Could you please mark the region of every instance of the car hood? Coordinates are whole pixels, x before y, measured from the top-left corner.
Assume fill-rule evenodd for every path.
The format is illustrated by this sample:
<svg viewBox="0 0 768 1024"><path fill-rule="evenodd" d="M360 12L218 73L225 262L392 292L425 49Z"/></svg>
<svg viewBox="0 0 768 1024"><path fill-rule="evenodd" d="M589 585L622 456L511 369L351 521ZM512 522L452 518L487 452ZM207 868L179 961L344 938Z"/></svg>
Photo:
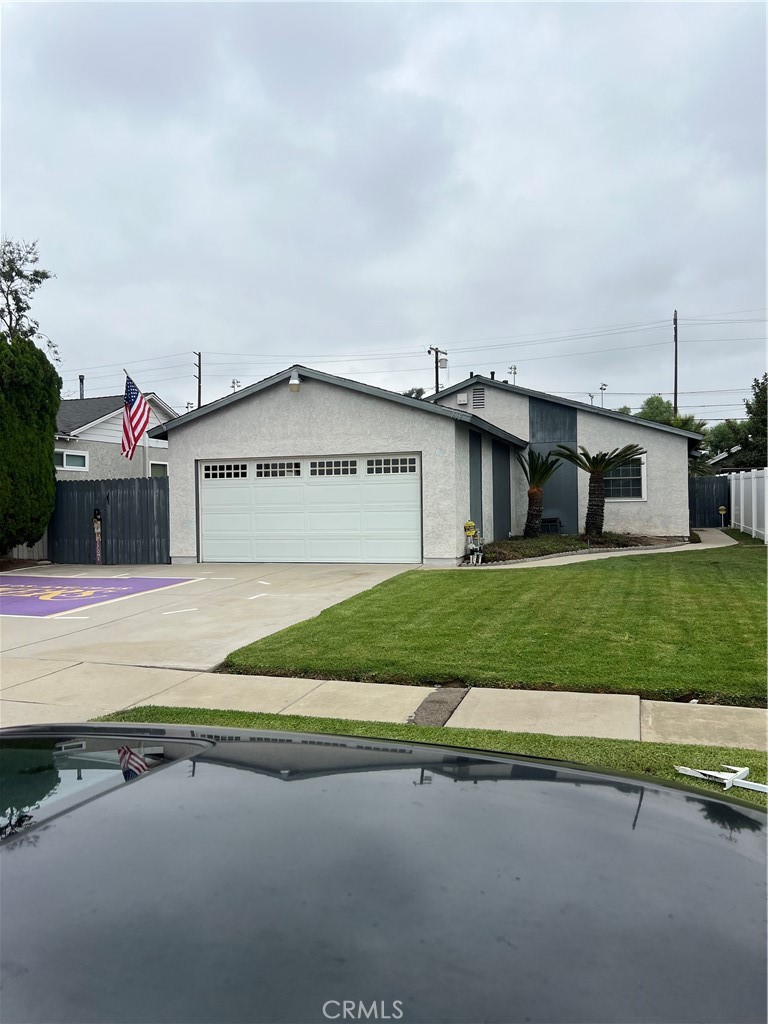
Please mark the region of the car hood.
<svg viewBox="0 0 768 1024"><path fill-rule="evenodd" d="M765 1019L765 815L757 809L683 786L667 786L560 763L429 746L325 735L172 727L127 727L115 725L4 730L3 741L46 737L56 745L57 773L64 776L74 742L80 758L98 758L118 742L155 751L157 766L126 783L116 771L110 784L31 811L32 818L3 844L1 867L3 1019L8 1021L285 1022L368 1019L414 1022L524 1021L755 1021Z"/></svg>

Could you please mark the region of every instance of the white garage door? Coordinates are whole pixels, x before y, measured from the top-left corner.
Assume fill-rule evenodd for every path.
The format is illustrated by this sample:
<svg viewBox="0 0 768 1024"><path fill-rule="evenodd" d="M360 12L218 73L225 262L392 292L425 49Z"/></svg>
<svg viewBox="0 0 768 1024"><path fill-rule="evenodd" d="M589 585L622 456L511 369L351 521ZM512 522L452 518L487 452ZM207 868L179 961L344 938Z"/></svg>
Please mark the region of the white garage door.
<svg viewBox="0 0 768 1024"><path fill-rule="evenodd" d="M209 562L335 562L414 563L421 562L421 488L420 457L413 454L368 455L285 460L253 460L202 462L200 470L202 560Z"/></svg>

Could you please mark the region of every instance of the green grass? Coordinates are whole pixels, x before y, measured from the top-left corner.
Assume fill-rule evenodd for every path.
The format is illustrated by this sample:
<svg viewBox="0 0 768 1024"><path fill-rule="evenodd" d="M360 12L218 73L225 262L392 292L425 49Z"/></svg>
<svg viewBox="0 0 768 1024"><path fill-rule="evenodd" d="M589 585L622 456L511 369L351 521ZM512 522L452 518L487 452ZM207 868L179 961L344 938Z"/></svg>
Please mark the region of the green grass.
<svg viewBox="0 0 768 1024"><path fill-rule="evenodd" d="M481 686L629 693L652 699L692 698L714 703L765 707L766 663L765 546L741 544L725 548L607 559L566 566L489 570L411 571L383 583L312 618L231 653L221 668L236 673L300 676L417 684L452 683Z"/></svg>
<svg viewBox="0 0 768 1024"><path fill-rule="evenodd" d="M311 732L409 741L504 752L571 762L637 776L649 775L658 780L684 782L701 789L723 793L723 786L679 776L674 770L675 763L694 768L719 770L721 763L750 768L749 780L766 783L766 753L746 749L559 736L399 724L232 711L147 706L131 709L97 719L103 722L132 722L214 726L241 729L262 729ZM732 794L761 806L766 806L766 795L745 790L730 790Z"/></svg>
<svg viewBox="0 0 768 1024"><path fill-rule="evenodd" d="M765 545L763 540L757 537L754 538L747 534L735 529L729 528L725 528L722 532L742 544L750 546L755 545L765 548Z"/></svg>

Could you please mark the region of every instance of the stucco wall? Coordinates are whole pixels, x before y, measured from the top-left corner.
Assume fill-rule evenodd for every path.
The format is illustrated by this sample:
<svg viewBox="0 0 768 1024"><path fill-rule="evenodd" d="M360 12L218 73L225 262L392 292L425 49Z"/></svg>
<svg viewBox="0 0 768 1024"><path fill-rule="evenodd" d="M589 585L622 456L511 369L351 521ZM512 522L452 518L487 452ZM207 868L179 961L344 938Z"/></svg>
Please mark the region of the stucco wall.
<svg viewBox="0 0 768 1024"><path fill-rule="evenodd" d="M284 381L169 432L169 450L171 557L176 560L196 558L195 459L304 457L314 455L347 455L383 452L420 452L422 457L423 517L424 558L453 564L463 554L463 480L457 491L456 424L452 419L306 378L297 393L291 393Z"/></svg>
<svg viewBox="0 0 768 1024"><path fill-rule="evenodd" d="M168 448L148 447L148 459L145 464L145 447L142 440L131 461L121 455L120 444L97 441L87 441L76 439L71 441L55 441L54 450L88 453L88 467L86 471L57 468L55 477L59 480L79 480L142 477L150 475L149 461L168 462Z"/></svg>
<svg viewBox="0 0 768 1024"><path fill-rule="evenodd" d="M687 438L638 424L633 424L579 410L577 422L578 442L590 452L607 451L632 443L638 444L646 449L646 500L606 500L605 530L615 532L631 532L662 536L687 536L689 532ZM583 530L588 498L588 475L582 471L578 472L579 502L579 529Z"/></svg>
<svg viewBox="0 0 768 1024"><path fill-rule="evenodd" d="M455 483L456 505L456 523L457 531L460 537L460 550L462 554L465 550L464 529L464 523L470 519L469 449L469 427L465 424L457 423L455 437Z"/></svg>
<svg viewBox="0 0 768 1024"><path fill-rule="evenodd" d="M438 398L437 403L449 408L455 408L475 415L524 440L529 440L529 400L527 396L492 386L485 385L485 407L476 409L472 405L472 385L459 392ZM469 404L459 407L457 399L459 393L467 393Z"/></svg>

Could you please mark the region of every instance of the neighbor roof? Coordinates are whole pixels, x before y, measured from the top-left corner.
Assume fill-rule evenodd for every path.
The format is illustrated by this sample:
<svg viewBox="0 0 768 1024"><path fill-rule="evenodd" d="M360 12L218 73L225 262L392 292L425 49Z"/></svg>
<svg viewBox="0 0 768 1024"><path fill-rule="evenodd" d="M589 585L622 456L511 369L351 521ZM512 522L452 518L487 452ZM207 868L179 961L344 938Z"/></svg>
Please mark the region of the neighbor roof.
<svg viewBox="0 0 768 1024"><path fill-rule="evenodd" d="M433 403L442 397L480 384L497 388L501 390L548 401L553 403L584 410L597 415L617 419L636 425L657 429L697 440L702 439L703 434L644 419L631 415L597 407L580 402L545 393L527 389L498 380L476 375L461 382L443 389L435 395L429 396L426 400Z"/></svg>
<svg viewBox="0 0 768 1024"><path fill-rule="evenodd" d="M124 394L103 396L80 399L66 399L61 401L58 413L56 430L57 434L70 434L75 433L118 411L122 410L124 402ZM169 416L176 416L175 411L154 393L147 392L144 397L155 407L155 411L167 412Z"/></svg>
<svg viewBox="0 0 768 1024"><path fill-rule="evenodd" d="M428 414L436 414L450 417L456 421L465 422L515 446L525 448L528 442L472 414L458 410L444 408L426 401L333 375L296 364L281 372L197 409L191 411L152 429L148 434L154 438L166 439L169 431L253 395L289 378L295 371L301 377L330 384L406 406Z"/></svg>

